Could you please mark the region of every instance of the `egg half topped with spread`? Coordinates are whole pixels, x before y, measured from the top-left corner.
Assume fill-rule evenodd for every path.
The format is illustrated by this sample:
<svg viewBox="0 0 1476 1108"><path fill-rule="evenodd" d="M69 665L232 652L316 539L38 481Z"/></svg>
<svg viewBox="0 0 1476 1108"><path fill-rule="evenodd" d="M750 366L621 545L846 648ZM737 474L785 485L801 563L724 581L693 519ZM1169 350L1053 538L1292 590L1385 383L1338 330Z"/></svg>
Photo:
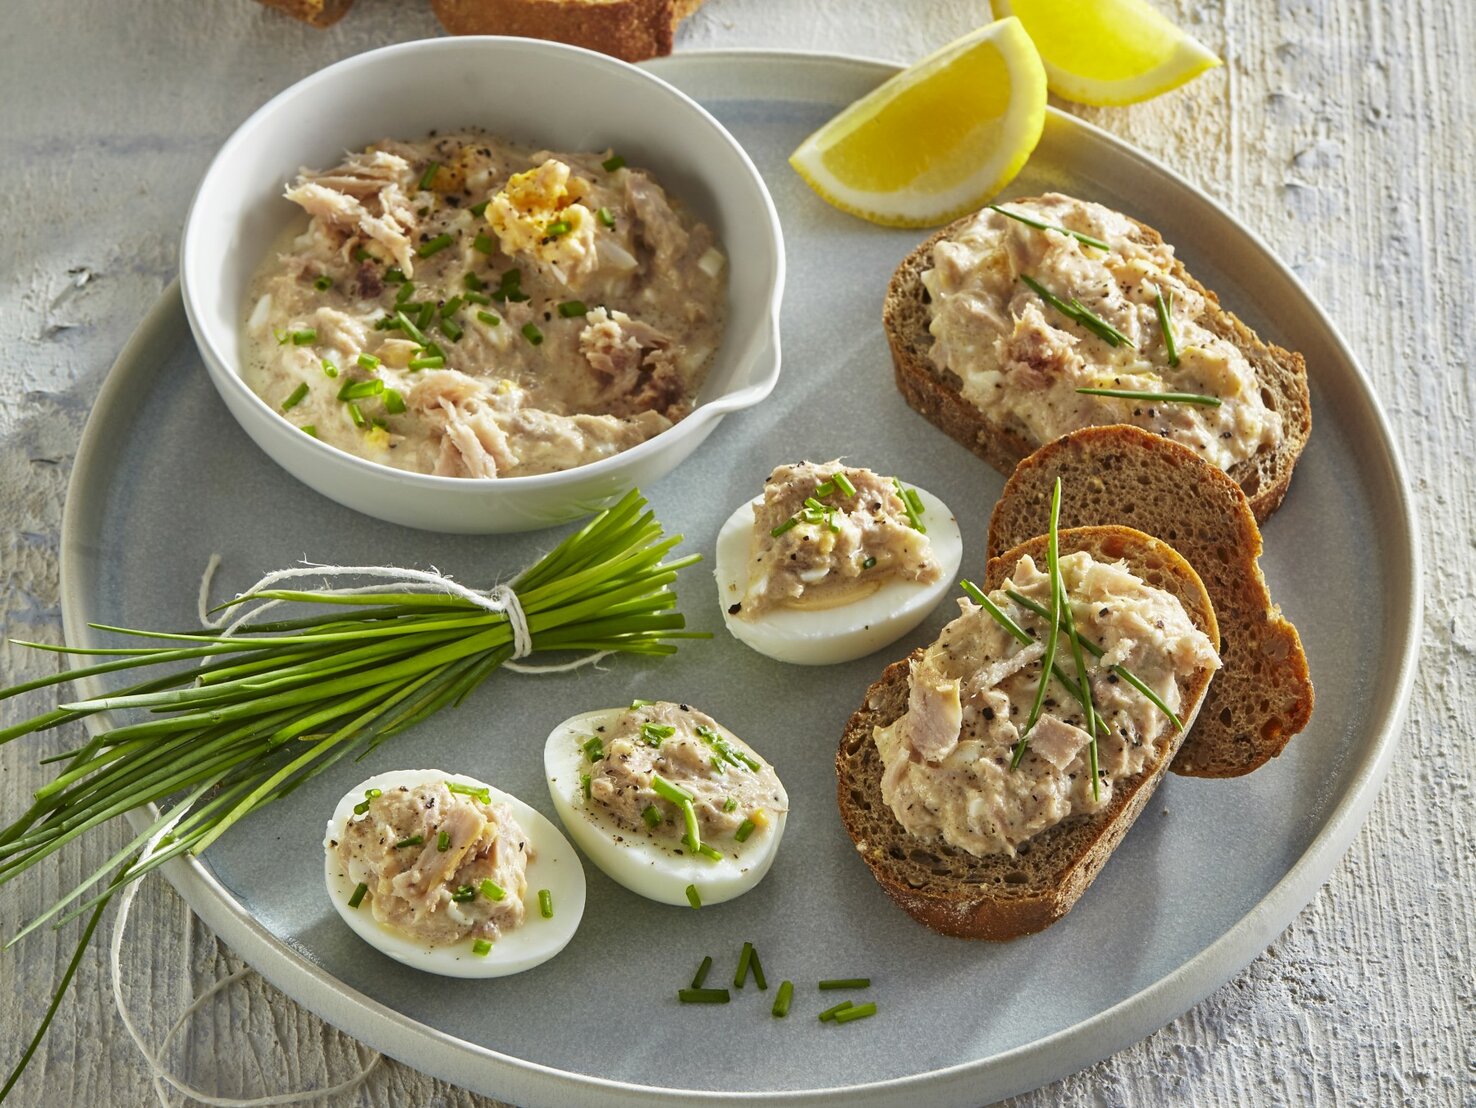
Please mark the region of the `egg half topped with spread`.
<svg viewBox="0 0 1476 1108"><path fill-rule="evenodd" d="M768 478L761 496L739 507L722 527L717 541L715 573L726 624L732 635L757 651L781 661L803 664L831 664L863 657L913 630L938 604L957 573L962 557L962 538L949 508L929 493L867 469L805 462L777 467Z"/></svg>
<svg viewBox="0 0 1476 1108"><path fill-rule="evenodd" d="M586 884L578 855L555 825L522 801L474 778L431 769L384 772L363 782L342 798L326 828L325 875L330 900L355 933L390 957L413 968L455 977L495 977L521 972L554 957L570 941L582 918Z"/></svg>
<svg viewBox="0 0 1476 1108"><path fill-rule="evenodd" d="M785 827L789 799L771 763L708 715L682 703L636 701L628 708L605 709L574 716L553 729L545 748L545 770L554 806L571 837L598 867L624 887L658 902L699 907L731 899L753 888L771 867Z"/></svg>

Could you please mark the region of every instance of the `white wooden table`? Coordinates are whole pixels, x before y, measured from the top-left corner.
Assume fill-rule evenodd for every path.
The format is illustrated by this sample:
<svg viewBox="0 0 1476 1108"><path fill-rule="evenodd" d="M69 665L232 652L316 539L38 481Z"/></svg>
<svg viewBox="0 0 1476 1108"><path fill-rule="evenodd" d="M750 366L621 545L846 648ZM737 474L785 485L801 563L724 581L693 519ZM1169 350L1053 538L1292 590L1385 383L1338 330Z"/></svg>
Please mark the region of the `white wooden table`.
<svg viewBox="0 0 1476 1108"><path fill-rule="evenodd" d="M1132 1049L1016 1102L1021 1105L1331 1103L1476 1105L1476 818L1470 765L1476 757L1476 439L1473 433L1476 342L1476 6L1465 0L1155 0L1223 55L1228 65L1154 104L1081 113L1154 154L1220 200L1272 244L1326 306L1372 375L1397 429L1422 507L1429 569L1425 653L1402 748L1366 827L1328 885L1261 959L1211 998ZM0 631L7 638L58 640L57 542L69 466L90 404L114 355L176 270L176 243L191 192L216 148L239 122L279 89L329 62L379 45L440 33L422 0L362 0L337 28L315 32L243 0L7 0L0 63L0 323ZM191 1025L170 1061L202 1089L238 1097L329 1084L356 1065L356 1045L250 975ZM810 47L910 60L984 21L984 0L711 0L680 34L679 49L730 46ZM99 949L93 952L13 1104L136 1105L154 1102L148 1070L118 1024ZM239 963L198 924L167 884L151 880L140 897L122 971L129 1002L156 1043L183 1002ZM12 1064L70 953L71 933L40 933L0 958L0 1075ZM125 841L118 826L48 870L0 892L0 935L6 936ZM387 1061L344 1104L484 1105L492 1103ZM0 817L12 818L44 779L33 740L0 749ZM1 645L0 685L48 672L56 659ZM34 694L0 705L0 726L50 706Z"/></svg>

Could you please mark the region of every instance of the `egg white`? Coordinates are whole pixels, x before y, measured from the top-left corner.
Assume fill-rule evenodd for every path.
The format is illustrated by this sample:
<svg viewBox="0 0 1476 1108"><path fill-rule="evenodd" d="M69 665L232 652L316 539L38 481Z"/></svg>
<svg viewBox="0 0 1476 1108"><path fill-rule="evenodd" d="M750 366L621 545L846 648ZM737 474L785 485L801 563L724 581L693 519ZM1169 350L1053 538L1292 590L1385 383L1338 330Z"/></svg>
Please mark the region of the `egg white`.
<svg viewBox="0 0 1476 1108"><path fill-rule="evenodd" d="M385 772L365 780L342 797L327 825L325 836L325 878L330 901L352 930L387 956L412 968L451 977L488 978L523 972L557 955L573 937L584 913L586 889L582 864L570 843L552 822L519 799L473 777L429 769ZM441 782L453 782L488 790L494 801L506 802L526 836L533 856L527 865L526 915L522 924L493 941L492 950L483 957L473 953L473 938L439 946L417 941L376 921L367 896L356 910L347 904L355 888L330 841L340 841L356 804L362 802L368 789L384 790ZM540 913L537 891L547 888L552 895L553 917L545 920Z"/></svg>
<svg viewBox="0 0 1476 1108"><path fill-rule="evenodd" d="M635 893L661 903L689 907L685 888L695 884L703 907L730 900L753 888L770 869L778 850L788 813L768 811L768 826L756 828L743 844L730 839L712 844L723 850L723 859L715 861L686 851L679 843L644 829L637 833L615 825L596 808L585 803L580 777L590 766L580 744L600 727L612 725L626 709L614 708L582 713L560 723L550 734L544 752L545 772L554 806L567 831L590 860L615 881ZM719 725L720 733L731 740L737 737Z"/></svg>
<svg viewBox="0 0 1476 1108"><path fill-rule="evenodd" d="M890 578L874 592L843 605L823 609L773 608L761 613L757 619L747 620L729 612L730 607L741 600L746 592L756 505L762 504L762 496L740 506L721 527L716 544L715 573L724 621L730 633L751 648L779 661L805 665L823 665L851 661L880 649L916 628L952 588L962 560L962 538L956 519L942 501L925 490L917 488L924 510L922 517L933 552L943 571L937 582L927 583Z"/></svg>

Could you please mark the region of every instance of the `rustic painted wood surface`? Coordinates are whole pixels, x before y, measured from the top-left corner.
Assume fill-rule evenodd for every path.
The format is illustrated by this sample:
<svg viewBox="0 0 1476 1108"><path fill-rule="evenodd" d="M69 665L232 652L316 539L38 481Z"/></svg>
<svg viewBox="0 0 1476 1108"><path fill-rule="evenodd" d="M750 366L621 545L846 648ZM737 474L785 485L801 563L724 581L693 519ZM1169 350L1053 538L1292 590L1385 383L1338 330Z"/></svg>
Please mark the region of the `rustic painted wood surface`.
<svg viewBox="0 0 1476 1108"><path fill-rule="evenodd" d="M1327 886L1265 954L1229 985L1147 1040L1084 1072L1017 1100L1018 1105L1338 1103L1476 1104L1476 825L1470 764L1476 752L1476 472L1473 435L1476 268L1476 8L1463 0L1158 0L1226 58L1226 67L1153 104L1082 114L1167 161L1238 214L1294 267L1361 355L1396 426L1420 501L1429 567L1426 647L1402 748L1368 824ZM0 631L7 637L58 639L57 541L68 469L90 404L114 355L175 272L177 239L190 194L215 148L242 119L279 89L324 64L381 44L439 33L421 0L363 0L337 28L315 32L243 0L9 1L0 64L0 314L7 337L0 361ZM183 1034L171 1063L207 1092L242 1096L330 1084L357 1064L356 1045L250 975ZM679 47L766 46L829 48L906 61L972 27L984 17L983 0L852 0L792 5L774 0L711 0L680 34ZM155 1099L147 1068L119 1026L100 957L90 958L14 1103L140 1105ZM239 964L158 880L142 892L122 970L130 1003L156 1041L188 998ZM9 1066L67 958L69 937L44 933L0 959L0 1069ZM0 933L8 933L124 841L116 827L51 870L22 881L0 898ZM387 1061L343 1104L484 1106L492 1103ZM10 818L43 777L33 742L0 749L0 814ZM0 684L45 673L55 659L0 645ZM44 708L36 694L0 706L0 726Z"/></svg>

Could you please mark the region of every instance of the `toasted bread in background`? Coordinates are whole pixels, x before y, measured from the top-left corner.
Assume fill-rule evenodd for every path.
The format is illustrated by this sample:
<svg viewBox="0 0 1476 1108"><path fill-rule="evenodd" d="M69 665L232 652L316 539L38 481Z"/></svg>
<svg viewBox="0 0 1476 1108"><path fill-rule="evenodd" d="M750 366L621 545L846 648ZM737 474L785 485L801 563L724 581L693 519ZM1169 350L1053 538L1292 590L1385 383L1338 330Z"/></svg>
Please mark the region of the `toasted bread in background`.
<svg viewBox="0 0 1476 1108"><path fill-rule="evenodd" d="M1139 775L1116 782L1112 802L1100 813L1072 817L1030 839L1013 858L1003 855L978 857L940 841L921 840L906 832L881 797L882 764L872 729L893 723L907 710L909 664L922 650L888 667L847 725L837 753L838 803L843 822L859 853L890 898L920 922L941 933L964 938L1006 940L1042 930L1066 914L1089 885L1146 804L1180 746L1184 733L1170 730L1156 738L1154 756ZM1128 527L1091 527L1060 531L1061 554L1085 550L1109 562L1124 558L1134 574L1177 597L1196 626L1216 642L1219 633L1211 600L1191 565L1167 544ZM990 560L983 586L986 592L999 587L1025 553L1043 564L1047 539L1040 535ZM1180 716L1191 729L1213 674L1202 669L1180 682Z"/></svg>
<svg viewBox="0 0 1476 1108"><path fill-rule="evenodd" d="M1051 494L1057 476L1062 481L1061 527L1119 524L1147 531L1170 543L1199 573L1214 605L1222 636L1219 648L1222 664L1199 720L1173 762L1174 772L1202 778L1245 775L1280 753L1292 736L1306 728L1315 696L1299 634L1272 601L1257 561L1262 549L1261 535L1241 488L1222 471L1187 448L1134 426L1085 427L1051 442L1022 461L1005 486L991 518L988 549L992 557L1047 527Z"/></svg>
<svg viewBox="0 0 1476 1108"><path fill-rule="evenodd" d="M931 362L930 303L920 275L932 266L932 247L974 216L967 216L942 229L911 252L894 273L883 306L883 321L893 357L897 385L907 402L924 417L1007 476L1019 462L1042 444L991 420L961 395L961 379ZM1278 507L1290 482L1294 466L1311 432L1311 412L1305 365L1301 355L1264 342L1231 313L1220 308L1215 294L1195 280L1175 257L1173 275L1205 296L1210 306L1201 324L1241 349L1262 382L1264 399L1283 418L1284 438L1280 446L1235 465L1228 473L1246 494L1256 519L1262 522ZM1156 230L1134 221L1143 245L1157 245L1164 241Z"/></svg>
<svg viewBox="0 0 1476 1108"><path fill-rule="evenodd" d="M432 0L432 7L441 24L453 35L489 34L530 37L555 40L601 52L632 62L671 53L676 26L699 7L703 0Z"/></svg>
<svg viewBox="0 0 1476 1108"><path fill-rule="evenodd" d="M259 0L263 5L283 12L298 19L320 28L328 27L342 18L353 4L354 0Z"/></svg>

